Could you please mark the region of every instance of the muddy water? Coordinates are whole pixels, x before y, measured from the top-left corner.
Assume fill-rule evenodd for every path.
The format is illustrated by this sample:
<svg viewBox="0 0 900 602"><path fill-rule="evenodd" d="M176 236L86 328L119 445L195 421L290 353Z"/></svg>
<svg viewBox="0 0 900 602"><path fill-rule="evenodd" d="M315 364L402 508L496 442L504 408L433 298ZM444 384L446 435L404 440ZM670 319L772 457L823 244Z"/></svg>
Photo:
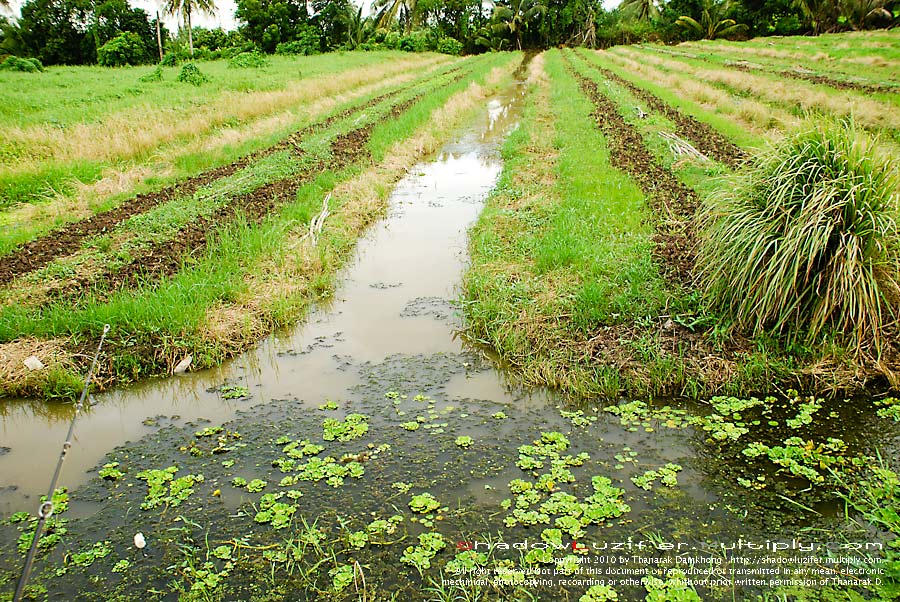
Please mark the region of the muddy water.
<svg viewBox="0 0 900 602"><path fill-rule="evenodd" d="M735 473L719 447L703 444L704 434L689 428L667 428L665 418L643 418L627 426L588 399L579 405L591 421L577 425L559 411L568 402L550 392L519 389L485 356L465 347L454 334L461 324L454 304L466 258L466 235L500 173L499 145L516 123L521 98L518 92L490 101L481 117L432 158L413 167L392 193L389 215L362 240L332 302L313 311L305 324L267 339L254 351L216 369L95 396L95 405L79 420L76 439L61 481L74 492L68 538L45 562L60 563L64 554L104 539L112 543L113 554L84 573L73 571L44 585L62 595L97 587L98 577L127 592L161 590L160 599L175 599L165 567L182 562L185 542L171 543L173 528L192 521L204 530L193 542L252 541L269 550L287 536L252 521L261 494L230 485L233 478L264 479L270 492L284 475L272 466L281 456L280 436L323 443L331 457L370 455L362 479L348 478L339 486L303 482L296 516L328 528L331 541L340 541L346 523L359 530L372 518L409 512L410 495L430 491L446 506L437 529L450 541L504 536L508 542L540 540L543 526L503 528L502 500L510 497L508 482L531 475L516 466L519 446L536 441L546 430L563 432L572 443L566 454L589 453L589 461L571 470L577 477L569 490L582 497L590 494L591 476L604 475L623 491L630 510L621 519L587 529L583 541L592 544L631 541L687 541L693 545L751 537L760 540L779 536L782 520L792 528L799 524L789 506L754 507L751 494L734 487ZM17 401L2 407L0 470L0 517L36 507L36 495L44 492L67 425L69 408ZM423 528L410 514L401 544L360 551L370 582L402 599L417 600L426 581L398 559ZM172 466L206 478L179 508L155 512L137 511L148 487L134 476L140 470ZM849 440L873 441L865 433L884 433L884 425L849 405L829 409ZM323 441L323 419L365 413L370 428L363 438L344 443ZM111 576L110 567L118 558L135 558L129 542L137 529L145 533L153 549L124 581ZM676 488L639 489L630 479L671 462L682 466ZM227 433L239 433L225 453L212 452L210 440L194 436L198 427L223 424ZM127 476L117 483L98 480L94 467L107 461L118 461ZM229 580L229 599L248 599L257 593L254 579ZM225 401L218 389L225 383L248 387L248 398ZM547 599L576 599L586 588L553 586ZM12 550L17 531L0 529L0 552ZM294 584L292 599L315 599L307 583ZM620 599L645 599L642 586L625 586ZM14 572L17 558L0 553L0 568ZM331 578L325 570L315 581L319 589L328 588ZM756 591L731 588L727 600ZM458 436L472 437L469 448L454 443ZM334 399L337 410L320 407ZM253 571L258 557L241 570ZM271 570L264 562L260 580ZM402 425L419 422L412 432Z"/></svg>
<svg viewBox="0 0 900 602"><path fill-rule="evenodd" d="M414 167L392 194L390 215L360 242L357 257L332 303L310 315L308 323L292 331L279 333L262 343L258 349L216 369L148 383L94 396L94 405L78 419L74 449L66 461L63 483L75 488L86 480L88 472L108 450L154 431L161 425L184 424L202 419L218 423L233 417L235 412L277 397L301 396L310 400L341 396L358 381L345 364L349 361L377 361L395 353L413 354L460 351L460 344L453 338L456 310L452 307L465 257L466 229L477 216L486 193L493 187L501 168L496 146L515 124L515 95L491 100L482 118L433 158ZM0 406L0 516L32 507L35 496L44 493L72 414L71 405L14 399ZM224 383L242 384L252 391L249 399L225 400L216 390Z"/></svg>

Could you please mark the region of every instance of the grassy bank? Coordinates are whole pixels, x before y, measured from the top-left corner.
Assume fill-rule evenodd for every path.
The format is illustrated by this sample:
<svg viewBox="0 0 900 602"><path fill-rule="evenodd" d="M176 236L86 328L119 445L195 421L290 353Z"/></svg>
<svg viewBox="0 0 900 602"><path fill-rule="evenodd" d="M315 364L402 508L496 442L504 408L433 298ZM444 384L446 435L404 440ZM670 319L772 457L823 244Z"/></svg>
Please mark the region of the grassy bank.
<svg viewBox="0 0 900 602"><path fill-rule="evenodd" d="M71 370L79 370L78 350L91 344L103 322L113 324L108 361L100 377L108 384L170 371L185 355L193 355L193 367L210 366L256 342L262 335L299 318L311 301L329 296L337 273L365 226L382 213L389 186L413 161L446 137L485 92L483 86L502 86L502 72L511 72L520 59L515 55L490 55L470 61L466 70L437 79L424 77L421 85L359 114L352 114L303 141L298 159L276 154L245 169L265 171L263 180L281 182L278 164L300 161L286 170L297 175L291 197L254 219L238 213L218 227L200 252L186 258L175 274L148 281L144 270L122 288L90 286L86 295L58 301L44 300L26 316L10 304L4 308L5 358L11 358L3 374L6 393L58 394L74 383ZM44 353L49 369L38 375L22 374L18 362L36 349ZM304 236L328 193L332 193L324 228L314 244ZM365 194L351 182L363 177L369 190ZM146 264L139 253L134 261ZM309 164L322 168L309 171ZM115 255L115 246L105 249Z"/></svg>

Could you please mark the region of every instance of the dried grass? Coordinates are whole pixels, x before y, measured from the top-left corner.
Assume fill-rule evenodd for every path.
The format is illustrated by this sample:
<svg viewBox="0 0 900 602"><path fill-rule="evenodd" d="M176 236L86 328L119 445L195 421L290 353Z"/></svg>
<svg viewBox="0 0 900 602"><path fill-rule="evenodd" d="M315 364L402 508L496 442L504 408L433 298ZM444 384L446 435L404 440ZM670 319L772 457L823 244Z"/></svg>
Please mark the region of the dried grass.
<svg viewBox="0 0 900 602"><path fill-rule="evenodd" d="M649 81L673 91L680 91L680 96L701 105L718 114L727 115L743 128L771 141L780 137L780 130L796 126L800 121L788 112L762 103L752 98L741 98L706 83L699 79L686 76L682 73L667 73L617 53L622 51L618 50L614 52L602 52L604 57Z"/></svg>
<svg viewBox="0 0 900 602"><path fill-rule="evenodd" d="M28 390L44 380L48 371L63 369L71 369L75 367L75 363L71 355L67 352L63 341L59 339L40 340L31 338L26 338L0 344L0 382L5 390L11 392ZM31 370L25 366L24 360L34 355L46 366L40 370Z"/></svg>
<svg viewBox="0 0 900 602"><path fill-rule="evenodd" d="M900 115L892 105L867 97L857 91L843 91L827 92L820 86L797 81L756 75L738 70L724 69L709 69L693 66L682 61L654 56L646 51L621 50L626 55L682 75L687 74L703 81L716 82L760 98L788 107L798 106L808 112L816 111L839 117L853 117L857 123L876 128L900 129Z"/></svg>
<svg viewBox="0 0 900 602"><path fill-rule="evenodd" d="M100 161L120 161L142 156L154 149L184 137L193 139L232 120L247 121L313 102L318 98L336 96L347 90L379 82L403 72L419 71L444 59L411 57L373 66L291 83L279 90L252 93L226 92L208 104L196 107L188 114L174 108L161 109L142 105L112 114L99 122L74 124L64 130L47 125L7 128L2 133L3 137L19 148L29 149L29 154L42 160L62 162L79 160ZM34 162L23 162L3 170L10 175L34 170Z"/></svg>

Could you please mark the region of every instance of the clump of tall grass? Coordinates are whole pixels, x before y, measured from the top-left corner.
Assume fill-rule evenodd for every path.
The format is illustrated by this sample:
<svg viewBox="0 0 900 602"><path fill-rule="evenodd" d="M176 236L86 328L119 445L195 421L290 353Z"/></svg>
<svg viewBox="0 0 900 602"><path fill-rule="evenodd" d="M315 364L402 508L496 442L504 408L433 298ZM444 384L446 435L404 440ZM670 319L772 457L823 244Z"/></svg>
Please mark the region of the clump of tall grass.
<svg viewBox="0 0 900 602"><path fill-rule="evenodd" d="M810 343L829 331L858 350L881 349L885 339L885 328L897 321L900 296L900 237L898 233L898 195L900 179L896 165L878 148L877 142L846 121L837 123L811 124L765 151L706 200L701 217L703 228L697 265L709 302L740 330L756 334L765 332L777 334L792 342Z"/></svg>

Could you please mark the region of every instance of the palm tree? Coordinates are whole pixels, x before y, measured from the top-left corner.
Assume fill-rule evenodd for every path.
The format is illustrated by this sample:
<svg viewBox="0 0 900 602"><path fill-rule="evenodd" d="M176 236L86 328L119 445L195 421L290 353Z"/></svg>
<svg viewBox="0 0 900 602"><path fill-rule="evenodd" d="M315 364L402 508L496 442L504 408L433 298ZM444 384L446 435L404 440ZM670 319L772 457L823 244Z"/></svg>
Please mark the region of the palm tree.
<svg viewBox="0 0 900 602"><path fill-rule="evenodd" d="M214 14L216 9L214 0L165 0L164 13L171 15L181 15L188 31L190 55L193 56L194 52L192 40L192 31L191 16L192 12L197 12L209 14Z"/></svg>
<svg viewBox="0 0 900 602"><path fill-rule="evenodd" d="M701 18L699 22L689 16L680 16L675 22L680 26L695 31L703 38L712 40L719 37L741 32L746 30L747 26L743 24L738 24L733 19L723 18L731 8L730 0L718 2L714 0L703 0Z"/></svg>
<svg viewBox="0 0 900 602"><path fill-rule="evenodd" d="M416 0L375 0L371 6L381 11L377 14L377 27L382 28L389 29L392 23L396 20L404 23L404 29L406 33L410 32L414 22L418 17L417 6Z"/></svg>
<svg viewBox="0 0 900 602"><path fill-rule="evenodd" d="M358 10L354 11L352 6L348 5L344 17L347 27L347 42L351 50L357 48L364 43L371 33L372 26L372 22L370 18L362 16L363 7L361 5Z"/></svg>
<svg viewBox="0 0 900 602"><path fill-rule="evenodd" d="M795 0L793 5L799 8L808 21L812 24L814 35L818 35L831 29L836 25L839 16L839 12L837 0Z"/></svg>
<svg viewBox="0 0 900 602"><path fill-rule="evenodd" d="M506 4L498 4L494 10L493 17L496 22L495 29L498 33L505 31L514 36L516 40L518 50L522 50L522 34L532 20L539 15L546 13L547 7L538 0L511 0Z"/></svg>
<svg viewBox="0 0 900 602"><path fill-rule="evenodd" d="M660 14L658 5L655 0L623 0L619 8L625 14L633 16L637 19L643 21L657 18Z"/></svg>

